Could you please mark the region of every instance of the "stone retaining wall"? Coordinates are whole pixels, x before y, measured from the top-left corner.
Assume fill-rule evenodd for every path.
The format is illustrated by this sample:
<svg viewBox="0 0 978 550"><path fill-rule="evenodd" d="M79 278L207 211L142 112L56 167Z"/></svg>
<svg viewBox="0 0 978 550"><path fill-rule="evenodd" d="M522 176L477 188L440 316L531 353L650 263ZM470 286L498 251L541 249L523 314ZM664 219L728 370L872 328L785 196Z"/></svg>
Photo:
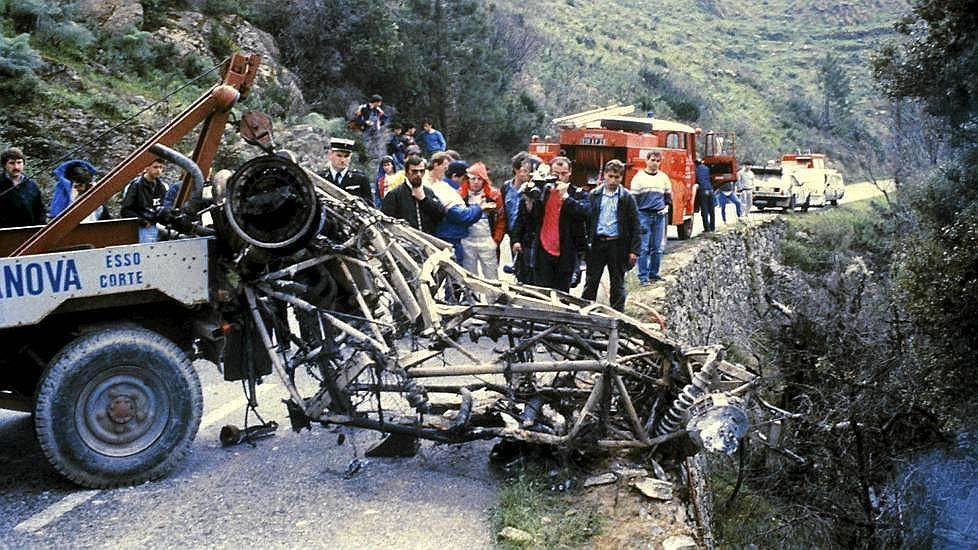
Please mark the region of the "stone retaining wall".
<svg viewBox="0 0 978 550"><path fill-rule="evenodd" d="M671 245L663 260L665 283L637 289L629 296L629 301L639 301L658 310L665 318L667 335L688 345L724 344L731 351L737 348L741 351L730 359L751 366L752 336L768 321L767 314L770 309L765 296L765 277L771 274L767 266L780 255L780 245L786 233L787 223L779 217L772 218ZM696 520L702 542L710 549L714 543L710 530L711 492L705 481L705 456L701 453L686 460L685 467L690 493L690 516ZM638 317L648 317L647 313L632 304L627 312Z"/></svg>
<svg viewBox="0 0 978 550"><path fill-rule="evenodd" d="M629 301L639 301L656 309L664 316L669 336L689 345L700 345L735 342L746 348L751 336L764 320L769 307L765 300L764 272L767 265L780 254L779 249L787 228L786 222L777 216L766 220L695 238L684 242L671 242L663 261L662 274L667 281L656 286L637 289L630 294ZM648 317L641 309L631 304L627 312L639 317Z"/></svg>

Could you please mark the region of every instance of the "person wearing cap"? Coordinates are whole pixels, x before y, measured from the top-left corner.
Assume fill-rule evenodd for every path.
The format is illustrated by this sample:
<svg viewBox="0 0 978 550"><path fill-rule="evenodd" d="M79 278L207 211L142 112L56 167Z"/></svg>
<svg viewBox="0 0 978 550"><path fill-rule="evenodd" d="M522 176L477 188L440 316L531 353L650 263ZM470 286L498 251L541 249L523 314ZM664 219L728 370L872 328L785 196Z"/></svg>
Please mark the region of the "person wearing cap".
<svg viewBox="0 0 978 550"><path fill-rule="evenodd" d="M531 182L524 185L524 204L528 206L521 210L519 219L511 235L514 250L521 252L526 251L532 260L532 284L553 289L569 292L571 279L578 265L578 249L573 238L573 227L586 225L589 202L585 194L580 196L571 192L569 181L552 174L549 165L541 163L530 178ZM557 157L563 160L554 164L569 169L569 160L564 157ZM530 192L531 188L540 192Z"/></svg>
<svg viewBox="0 0 978 550"><path fill-rule="evenodd" d="M370 182L368 177L362 172L349 166L351 161L354 143L352 139L340 138L331 138L327 155L328 164L327 168L319 173L320 176L348 193L363 198L370 206L375 204Z"/></svg>
<svg viewBox="0 0 978 550"><path fill-rule="evenodd" d="M468 233L461 241L463 252L463 268L478 276L480 266L482 278L498 279L499 244L506 233L505 209L500 194L492 187L486 166L481 162L476 162L465 170L464 175L459 178L461 182L460 194L468 205L481 205L481 215L468 229ZM464 161L454 161L449 168L449 173L453 172L453 168Z"/></svg>
<svg viewBox="0 0 978 550"><path fill-rule="evenodd" d="M56 181L49 207L49 219L53 219L62 213L77 198L76 186L91 184L93 177L97 172L96 168L88 162L78 159L73 159L60 164L52 171Z"/></svg>
<svg viewBox="0 0 978 550"><path fill-rule="evenodd" d="M400 185L385 194L380 210L386 215L400 219L405 220L410 226L429 234L434 234L435 228L443 216L444 209L431 188L422 184L422 180L425 170L425 160L418 156L410 156L405 159L406 184Z"/></svg>
<svg viewBox="0 0 978 550"><path fill-rule="evenodd" d="M0 162L4 166L0 174L0 228L26 226L43 224L45 220L44 207L39 188L32 178L24 174L25 157L19 148L11 147L0 153Z"/></svg>

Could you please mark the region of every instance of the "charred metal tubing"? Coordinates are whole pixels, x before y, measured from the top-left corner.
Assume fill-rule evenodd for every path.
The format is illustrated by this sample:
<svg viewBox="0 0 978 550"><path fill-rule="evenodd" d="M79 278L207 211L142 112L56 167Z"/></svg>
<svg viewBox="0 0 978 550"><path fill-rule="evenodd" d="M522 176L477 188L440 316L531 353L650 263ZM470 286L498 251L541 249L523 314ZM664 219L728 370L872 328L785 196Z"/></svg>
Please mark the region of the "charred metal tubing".
<svg viewBox="0 0 978 550"><path fill-rule="evenodd" d="M175 164L181 168L190 175L194 185L193 190L195 197L199 197L202 192L204 184L204 176L199 166L190 158L175 150L160 143L155 143L149 149L150 152ZM185 182L181 182L181 191Z"/></svg>
<svg viewBox="0 0 978 550"><path fill-rule="evenodd" d="M394 433L413 436L444 443L459 443L482 439L492 439L495 435L487 433L469 431L461 432L449 432L444 430L424 428L402 424L398 424L373 420L363 417L337 416L325 416L318 420L324 423L345 425L373 430L385 433Z"/></svg>
<svg viewBox="0 0 978 550"><path fill-rule="evenodd" d="M616 385L619 391L619 401L623 406L631 425L633 433L637 437L644 443L648 444L648 437L639 418L623 381L619 375L613 375L612 378Z"/></svg>
<svg viewBox="0 0 978 550"><path fill-rule="evenodd" d="M458 414L452 423L449 429L453 431L457 431L465 429L468 424L471 417L473 406L473 401L471 392L463 387L459 393L460 393L462 400L458 412Z"/></svg>
<svg viewBox="0 0 978 550"><path fill-rule="evenodd" d="M276 373L283 384L289 392L292 399L296 404L304 402L302 396L291 382L290 377L287 373L277 351L277 346L272 340L265 326L265 324L257 305L257 300L253 289L248 286L244 286L244 291L248 306L255 322L256 328L262 340L262 342L271 360L272 365Z"/></svg>
<svg viewBox="0 0 978 550"><path fill-rule="evenodd" d="M519 363L513 363L509 365L498 365L489 363L440 367L430 367L412 368L407 371L408 376L412 378L470 375L517 373L540 372L550 372L581 371L604 372L606 367L602 362L591 360L584 361L555 361Z"/></svg>
<svg viewBox="0 0 978 550"><path fill-rule="evenodd" d="M242 430L233 425L225 425L221 430L219 436L222 446L230 446L238 444L244 441L250 441L264 438L272 436L279 426L275 421L270 421L266 423L248 427Z"/></svg>

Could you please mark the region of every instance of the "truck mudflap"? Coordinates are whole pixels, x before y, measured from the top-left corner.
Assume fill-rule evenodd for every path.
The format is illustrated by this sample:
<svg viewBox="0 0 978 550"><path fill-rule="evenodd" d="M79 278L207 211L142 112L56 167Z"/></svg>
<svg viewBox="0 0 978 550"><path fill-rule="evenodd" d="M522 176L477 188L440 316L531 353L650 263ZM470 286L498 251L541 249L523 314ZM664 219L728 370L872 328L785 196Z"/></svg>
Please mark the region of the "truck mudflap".
<svg viewBox="0 0 978 550"><path fill-rule="evenodd" d="M126 293L142 290L156 290L178 302L188 306L208 302L208 237L33 255L0 259L0 329L37 323L65 302L74 299Z"/></svg>

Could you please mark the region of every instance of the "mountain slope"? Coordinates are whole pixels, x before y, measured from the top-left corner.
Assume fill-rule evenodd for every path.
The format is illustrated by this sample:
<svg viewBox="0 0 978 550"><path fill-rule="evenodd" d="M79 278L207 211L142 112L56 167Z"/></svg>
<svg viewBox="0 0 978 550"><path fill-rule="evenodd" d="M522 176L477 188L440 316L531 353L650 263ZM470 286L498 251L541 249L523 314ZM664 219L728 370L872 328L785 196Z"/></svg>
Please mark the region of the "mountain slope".
<svg viewBox="0 0 978 550"><path fill-rule="evenodd" d="M772 158L781 151L798 148L843 149L845 139L820 120L825 101L818 82L825 62L838 67L851 85L848 105L854 125L877 131L879 114L887 105L872 87L869 58L881 41L894 35L891 27L905 9L904 3L862 0L816 4L787 0L742 1L621 0L539 0L533 3L500 6L518 13L546 39L526 67L523 79L553 117L617 102L636 103L664 118L675 118L704 127L737 130L741 154L755 159Z"/></svg>

